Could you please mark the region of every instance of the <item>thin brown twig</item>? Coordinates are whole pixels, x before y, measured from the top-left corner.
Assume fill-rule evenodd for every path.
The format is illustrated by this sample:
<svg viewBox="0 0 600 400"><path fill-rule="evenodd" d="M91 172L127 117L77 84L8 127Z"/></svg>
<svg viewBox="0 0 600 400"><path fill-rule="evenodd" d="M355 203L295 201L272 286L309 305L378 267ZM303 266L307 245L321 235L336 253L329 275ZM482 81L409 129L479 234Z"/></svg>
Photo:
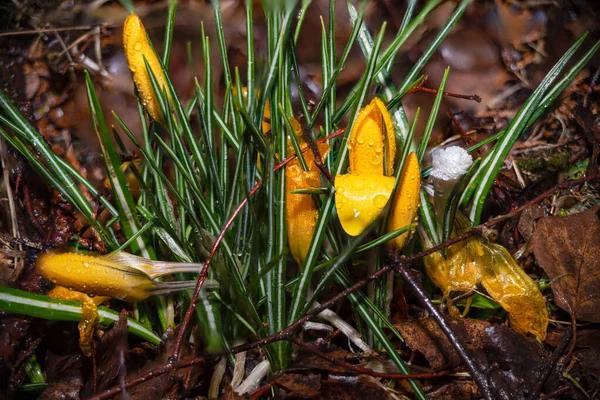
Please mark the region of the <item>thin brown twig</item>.
<svg viewBox="0 0 600 400"><path fill-rule="evenodd" d="M291 340L300 347L331 363L347 369L357 374L366 375L387 379L429 379L450 374L458 371L456 368L433 372L411 374L389 373L382 373L370 369L347 363L326 354L321 351L314 345L309 344L294 336ZM340 373L336 371L336 375Z"/></svg>
<svg viewBox="0 0 600 400"><path fill-rule="evenodd" d="M311 132L307 127L303 126L302 129L302 133L304 138L313 154L315 163L319 169L330 183L334 186L334 180L331 174L324 164L321 155L314 139Z"/></svg>
<svg viewBox="0 0 600 400"><path fill-rule="evenodd" d="M545 395L540 399L543 400L547 400L555 398L557 398L561 395L570 391L572 387L568 386L562 386L557 389Z"/></svg>
<svg viewBox="0 0 600 400"><path fill-rule="evenodd" d="M444 96L457 98L462 99L475 101L479 103L483 100L479 96L475 94L469 95L460 94L449 92L443 91ZM406 94L407 95L417 92L424 92L433 94L437 94L438 90L431 88L426 88L418 85L409 90Z"/></svg>
<svg viewBox="0 0 600 400"><path fill-rule="evenodd" d="M474 359L458 337L444 316L427 295L420 283L414 276L410 270L409 264L403 262L403 258L391 250L389 257L395 268L401 275L404 281L433 317L455 349L467 367L478 387L480 392L486 400L491 400L495 398L490 387L488 377L486 372Z"/></svg>
<svg viewBox="0 0 600 400"><path fill-rule="evenodd" d="M85 25L81 26L62 27L54 28L50 28L34 29L18 31L14 31L4 32L0 33L0 37L5 36L28 35L33 35L42 33L59 32L67 31L84 30L90 30L94 28L94 25ZM114 27L114 24L101 24L99 28L107 28Z"/></svg>
<svg viewBox="0 0 600 400"><path fill-rule="evenodd" d="M529 398L533 399L537 399L551 373L554 369L557 362L560 356L561 356L573 335L573 330L567 329L563 335L559 344L554 351L551 357L548 361L546 369L544 370L540 379L537 384L535 389Z"/></svg>
<svg viewBox="0 0 600 400"><path fill-rule="evenodd" d="M465 143L466 144L470 146L474 144L475 140L465 132L465 131L458 120L457 120L453 112L449 112L446 114L450 117L454 124L459 130L460 134L462 138Z"/></svg>
<svg viewBox="0 0 600 400"><path fill-rule="evenodd" d="M507 214L489 221L465 233L438 245L408 257L403 257L400 265L388 265L337 294L309 312L281 331L261 339L234 347L212 356L216 357L234 354L282 340L289 340L296 329L315 315L372 281L394 269L398 269L403 265L408 265L412 262L480 233L481 229L491 227L515 216L524 209L543 200L557 191L600 178L600 174L575 180L567 180L562 182ZM90 398L90 400L101 400L109 398L119 393L123 389L138 385L148 380L179 368L183 368L207 362L207 357L198 357L180 361L171 357L170 361L166 364L141 375L128 381L123 385L114 386ZM339 135L344 132L337 131L334 135ZM279 164L288 163L288 159Z"/></svg>

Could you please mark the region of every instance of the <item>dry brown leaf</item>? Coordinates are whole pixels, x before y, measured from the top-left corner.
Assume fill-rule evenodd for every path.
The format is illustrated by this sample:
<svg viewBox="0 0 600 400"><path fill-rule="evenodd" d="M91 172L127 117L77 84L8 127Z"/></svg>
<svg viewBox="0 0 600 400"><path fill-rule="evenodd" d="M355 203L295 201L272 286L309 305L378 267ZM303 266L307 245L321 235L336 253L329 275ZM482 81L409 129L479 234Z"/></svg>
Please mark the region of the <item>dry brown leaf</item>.
<svg viewBox="0 0 600 400"><path fill-rule="evenodd" d="M548 275L550 279L556 305L568 312L577 319L592 322L600 322L600 221L597 215L600 208L597 206L584 212L564 217L545 217L539 220L531 243L533 252L540 265Z"/></svg>

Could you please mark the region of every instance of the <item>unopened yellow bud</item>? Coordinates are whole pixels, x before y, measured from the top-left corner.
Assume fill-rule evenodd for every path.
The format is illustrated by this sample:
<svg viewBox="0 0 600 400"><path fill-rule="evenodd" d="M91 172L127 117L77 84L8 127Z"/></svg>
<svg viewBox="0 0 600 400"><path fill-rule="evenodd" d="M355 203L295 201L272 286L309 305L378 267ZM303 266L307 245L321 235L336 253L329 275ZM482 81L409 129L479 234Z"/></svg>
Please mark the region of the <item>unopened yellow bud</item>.
<svg viewBox="0 0 600 400"><path fill-rule="evenodd" d="M156 121L164 125L165 123L165 118L162 114L159 103L154 91L149 74L144 61L144 58L155 77L159 87L167 91L170 104L171 96L167 89L166 80L159 60L155 52L149 42L143 25L139 17L135 14L130 14L124 24L123 39L124 49L128 64L133 76L134 81L144 106L152 118Z"/></svg>

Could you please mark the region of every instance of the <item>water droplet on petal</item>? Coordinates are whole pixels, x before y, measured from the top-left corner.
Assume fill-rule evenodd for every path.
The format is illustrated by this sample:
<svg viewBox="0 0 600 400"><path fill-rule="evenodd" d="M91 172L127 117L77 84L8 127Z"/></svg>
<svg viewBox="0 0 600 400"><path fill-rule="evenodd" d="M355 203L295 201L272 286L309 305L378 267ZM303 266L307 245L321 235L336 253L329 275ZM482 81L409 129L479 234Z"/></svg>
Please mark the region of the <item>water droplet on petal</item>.
<svg viewBox="0 0 600 400"><path fill-rule="evenodd" d="M359 135L356 140L358 140L356 141L360 144L363 144L365 142L364 137L363 135Z"/></svg>
<svg viewBox="0 0 600 400"><path fill-rule="evenodd" d="M388 200L388 197L382 194L378 194L373 198L373 202L374 206L378 208L378 209L382 209L386 204Z"/></svg>
<svg viewBox="0 0 600 400"><path fill-rule="evenodd" d="M138 44L137 42L134 46L134 49L137 51L141 51L142 47L142 44L138 42Z"/></svg>

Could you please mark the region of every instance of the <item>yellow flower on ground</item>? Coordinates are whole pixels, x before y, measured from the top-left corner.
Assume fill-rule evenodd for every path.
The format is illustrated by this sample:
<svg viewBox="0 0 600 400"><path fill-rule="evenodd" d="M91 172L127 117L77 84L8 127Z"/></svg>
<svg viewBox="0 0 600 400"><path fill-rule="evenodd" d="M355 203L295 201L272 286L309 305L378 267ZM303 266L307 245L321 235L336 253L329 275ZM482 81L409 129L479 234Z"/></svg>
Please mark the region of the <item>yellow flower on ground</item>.
<svg viewBox="0 0 600 400"><path fill-rule="evenodd" d="M124 49L128 64L133 76L134 81L144 106L152 118L156 121L164 125L165 123L165 118L162 114L159 103L154 92L149 74L144 61L144 58L149 66L157 81L158 86L166 90L170 101L171 97L167 89L166 80L162 70L160 62L157 56L149 42L143 25L139 17L135 14L130 14L124 24L123 39Z"/></svg>
<svg viewBox="0 0 600 400"><path fill-rule="evenodd" d="M195 281L161 282L154 279L161 276L182 272L199 272L204 263L183 263L152 260L132 255L122 251L104 255L52 251L40 254L36 262L36 268L39 274L57 286L63 286L76 291L97 296L105 296L131 302L142 301L152 295L163 294L195 287ZM214 286L214 282L210 281L208 286Z"/></svg>
<svg viewBox="0 0 600 400"><path fill-rule="evenodd" d="M318 212L311 194L303 194L289 193L292 191L302 189L315 189L320 187L320 171L315 161L314 155L310 150L302 154L309 170L304 171L298 159L293 160L286 165L286 217L288 242L291 254L297 263L301 266L309 249L318 219ZM293 117L290 121L301 147L307 146L302 136L300 124ZM324 143L318 143L317 147L322 158L325 159L330 147ZM288 140L288 154L293 154L294 150L290 140Z"/></svg>
<svg viewBox="0 0 600 400"><path fill-rule="evenodd" d="M349 157L349 173L335 176L336 208L343 229L351 236L357 236L362 232L377 218L388 203L396 182L393 173L396 149L394 129L389 112L381 100L374 98L371 103L361 110L354 124L348 141ZM392 206L388 230L393 231L411 224L415 218L419 203L420 175L419 163L415 154L411 153L408 157ZM410 235L406 233L390 241L391 245L398 249L402 248Z"/></svg>
<svg viewBox="0 0 600 400"><path fill-rule="evenodd" d="M98 320L97 306L113 298L133 302L142 301L153 295L165 295L176 291L195 288L196 280L184 281L160 282L155 279L165 275L183 272L199 272L204 263L183 263L151 260L120 251L104 255L51 251L39 255L36 261L36 271L57 286L47 294L54 299L75 300L82 302L82 318L79 324L80 338L80 346L86 357L93 354L93 341L92 336L95 324ZM208 279L203 287L215 289L219 285L214 281Z"/></svg>
<svg viewBox="0 0 600 400"><path fill-rule="evenodd" d="M545 301L535 282L522 270L504 246L487 242L483 237L472 237L448 247L446 257L438 252L425 257L424 262L428 275L432 280L442 291L449 311L452 316L457 318L462 316L450 297L452 292L468 292L476 290L478 282L484 287L491 298L509 313L509 318L514 329L523 334L531 333L541 340L545 339L549 320ZM459 215L456 220L457 232L464 231L469 225L465 217ZM468 311L469 301L464 313Z"/></svg>

